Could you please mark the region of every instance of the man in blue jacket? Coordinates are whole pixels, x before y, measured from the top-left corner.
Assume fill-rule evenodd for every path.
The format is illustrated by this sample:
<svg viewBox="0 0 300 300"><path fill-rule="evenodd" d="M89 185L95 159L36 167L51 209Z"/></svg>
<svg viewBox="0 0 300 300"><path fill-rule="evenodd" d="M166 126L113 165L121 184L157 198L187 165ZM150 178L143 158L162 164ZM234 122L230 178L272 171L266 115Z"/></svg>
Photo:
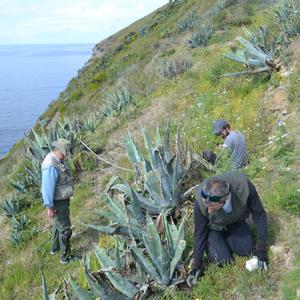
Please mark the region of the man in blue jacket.
<svg viewBox="0 0 300 300"><path fill-rule="evenodd" d="M248 256L252 254L256 255L262 268L267 269L267 255L266 251L267 235L267 216L260 199L254 186L247 178L245 174L239 171L234 171L214 176L201 183L195 192L194 215L194 260L193 269L190 273L187 282L190 287L195 284L197 279L203 272L203 253L206 252L210 261L215 263L220 266L231 262L234 254L241 256ZM250 230L245 220L251 214L256 227L257 235L257 239L256 246L253 241Z"/></svg>
<svg viewBox="0 0 300 300"><path fill-rule="evenodd" d="M71 174L64 160L69 156L70 150L70 145L68 140L60 138L51 145L55 147L55 150L46 156L42 164L42 194L44 205L47 209L47 214L49 218L53 219L54 222L52 230L52 245L51 254L61 251L61 257L60 261L63 265L69 263L72 258L71 255L71 249L70 240L72 233L71 226L69 204L70 206L70 198L73 194L73 187Z"/></svg>

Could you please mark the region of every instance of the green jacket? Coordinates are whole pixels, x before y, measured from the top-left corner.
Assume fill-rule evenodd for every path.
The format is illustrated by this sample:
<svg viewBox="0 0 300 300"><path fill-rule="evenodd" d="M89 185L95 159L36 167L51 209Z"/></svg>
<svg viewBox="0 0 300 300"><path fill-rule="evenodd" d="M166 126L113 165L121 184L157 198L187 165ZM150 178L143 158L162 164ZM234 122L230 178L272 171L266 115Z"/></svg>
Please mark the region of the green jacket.
<svg viewBox="0 0 300 300"><path fill-rule="evenodd" d="M209 220L208 227L212 230L216 230L220 231L224 230L228 226L236 222L240 222L246 219L250 214L249 208L247 206L247 201L249 194L249 188L246 175L239 171L232 171L232 172L216 175L210 179L220 179L225 181L229 183L231 188L231 199L232 209L231 213L226 213L222 208L212 214L208 214L208 209L204 204L201 195L201 188L205 185L206 181L200 184L195 193L195 197L198 202L202 215L206 216Z"/></svg>

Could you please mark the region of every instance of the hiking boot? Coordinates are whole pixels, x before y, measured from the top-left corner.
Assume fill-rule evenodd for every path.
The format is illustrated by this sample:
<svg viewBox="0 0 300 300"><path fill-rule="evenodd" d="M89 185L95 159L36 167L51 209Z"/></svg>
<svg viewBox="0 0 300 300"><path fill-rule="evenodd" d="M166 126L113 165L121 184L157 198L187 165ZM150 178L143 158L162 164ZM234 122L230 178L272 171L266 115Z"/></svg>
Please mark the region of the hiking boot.
<svg viewBox="0 0 300 300"><path fill-rule="evenodd" d="M77 258L76 256L70 255L65 258L61 258L60 261L61 264L67 264L71 262L72 261L76 260Z"/></svg>
<svg viewBox="0 0 300 300"><path fill-rule="evenodd" d="M59 252L59 249L57 248L53 248L50 250L50 254L53 255Z"/></svg>

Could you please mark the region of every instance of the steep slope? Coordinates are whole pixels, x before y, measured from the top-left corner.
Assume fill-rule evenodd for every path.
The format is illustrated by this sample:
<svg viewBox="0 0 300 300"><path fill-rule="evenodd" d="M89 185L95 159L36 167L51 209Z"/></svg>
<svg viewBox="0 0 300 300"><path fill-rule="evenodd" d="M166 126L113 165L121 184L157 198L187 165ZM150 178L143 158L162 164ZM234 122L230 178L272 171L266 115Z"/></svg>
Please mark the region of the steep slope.
<svg viewBox="0 0 300 300"><path fill-rule="evenodd" d="M222 74L243 70L242 66L224 58L224 53L237 44L233 38L244 35L242 25L253 31L266 23L274 33L278 32L270 6L272 1L234 1L226 8L215 11L217 1L204 1L188 0L165 6L95 46L93 56L41 118L48 128L64 115L74 117L85 125L89 119L94 122L93 130L87 131L83 139L97 154L122 167L130 167L123 146L123 140L128 128L137 139L141 140L140 121L152 129L159 125L164 126L169 116L171 121L171 133L175 132L179 124L183 140L198 154L205 149L215 149L218 142L211 132L211 124L214 119L223 118L230 120L233 127L245 133L252 162L246 172L256 184L269 215L270 270L268 274L247 274L244 269L245 259L238 259L234 265L221 269L211 266L203 278L192 291L167 290L162 298L194 299L295 299L300 280L299 267L300 247L299 243L300 223L295 215L300 213L297 194L299 185L299 141L297 137L299 106L299 41L295 40L289 49L295 54L290 58L293 65L291 73L277 73L270 79L260 75L244 78L217 78ZM31 226L36 226L38 233L27 240L17 248L10 245L6 238L10 230L9 220L0 218L1 225L0 265L5 271L0 274L1 287L0 292L1 299L41 299L41 284L39 270L43 267L51 292L59 285L69 271L82 286L86 287L82 267L75 262L67 266L58 265L56 257L49 257L50 241L49 222L41 205L38 196L32 193L27 193L24 200L28 204L24 212L31 220ZM76 191L71 212L75 233L73 244L76 251L83 253L90 249L91 241L110 247L112 239L83 228L77 221L99 223L93 212L98 207L103 208L103 204L97 199L112 175L116 174L131 181L132 174L115 168L95 159L93 155L81 148L72 161L77 179ZM1 188L0 196L4 199L12 189L9 185L9 180L19 174L23 166L23 142L20 142L7 157L0 162ZM216 31L206 47L189 48L188 40L198 28L181 30L183 20L195 21L193 15L202 16L201 21L214 26ZM100 118L98 112L102 111L110 95L126 87L134 96L134 102L121 111L105 118ZM289 134L286 139L278 138L283 135L281 126L277 125L280 120L286 122L284 128ZM192 249L192 216L189 223L188 246ZM174 63L178 68L174 71L167 63Z"/></svg>

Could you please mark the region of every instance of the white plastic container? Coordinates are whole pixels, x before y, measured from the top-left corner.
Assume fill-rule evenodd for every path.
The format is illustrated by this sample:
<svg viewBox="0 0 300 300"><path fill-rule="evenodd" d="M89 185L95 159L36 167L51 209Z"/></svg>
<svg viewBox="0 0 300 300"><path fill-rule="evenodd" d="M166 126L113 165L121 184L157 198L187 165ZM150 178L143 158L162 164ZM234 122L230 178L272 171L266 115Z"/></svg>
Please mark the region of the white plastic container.
<svg viewBox="0 0 300 300"><path fill-rule="evenodd" d="M252 257L252 258L246 261L246 269L250 271L252 271L256 270L260 267L258 258L255 256Z"/></svg>

